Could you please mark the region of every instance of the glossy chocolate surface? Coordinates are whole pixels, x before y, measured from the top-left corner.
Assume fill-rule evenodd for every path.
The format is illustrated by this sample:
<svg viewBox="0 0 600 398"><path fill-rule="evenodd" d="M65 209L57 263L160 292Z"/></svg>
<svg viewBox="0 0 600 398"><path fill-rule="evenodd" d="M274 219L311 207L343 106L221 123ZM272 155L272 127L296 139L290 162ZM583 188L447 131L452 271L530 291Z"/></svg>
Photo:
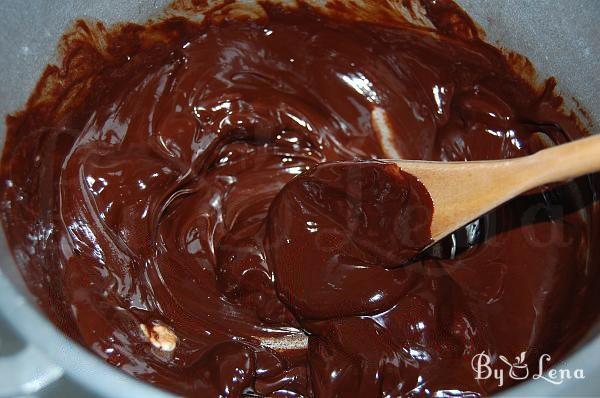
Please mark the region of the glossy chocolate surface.
<svg viewBox="0 0 600 398"><path fill-rule="evenodd" d="M472 22L450 2L425 3L433 29L388 23L350 22L303 7L292 12L266 6L266 16L256 20L207 18L201 25L179 18L142 26L130 24L108 30L82 21L65 40L63 65L48 68L25 110L7 119L8 135L2 161L1 214L7 238L30 289L51 319L68 335L123 371L177 393L192 396L239 396L245 392L267 396L370 397L381 396L486 395L499 389L495 380L475 380L470 358L483 351L493 354L494 366L502 367L498 355L513 358L525 351L525 363L535 364L544 352L558 360L583 336L598 314L598 221L595 176L524 195L480 218L420 255L417 251L428 243L432 203L420 182L390 164L373 159L390 158L466 161L517 157L585 135L572 118L563 115L551 81L537 91L512 68L517 56L508 57L480 40ZM371 122L377 109L386 110L393 133L386 141ZM157 325L176 337L174 348L153 343Z"/></svg>

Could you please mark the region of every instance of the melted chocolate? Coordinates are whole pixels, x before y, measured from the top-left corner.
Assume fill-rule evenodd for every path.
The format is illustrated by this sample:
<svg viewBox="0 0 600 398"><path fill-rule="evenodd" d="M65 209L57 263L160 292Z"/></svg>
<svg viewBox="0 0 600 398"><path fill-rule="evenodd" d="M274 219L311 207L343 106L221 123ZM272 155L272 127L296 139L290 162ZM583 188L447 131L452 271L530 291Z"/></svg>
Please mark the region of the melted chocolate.
<svg viewBox="0 0 600 398"><path fill-rule="evenodd" d="M2 162L2 218L7 237L27 283L50 318L68 335L123 371L180 394L196 396L239 396L245 392L273 396L379 396L484 395L499 389L495 380L475 380L470 358L483 351L492 353L493 366L502 367L497 355L513 358L525 351L525 363L535 364L544 352L559 360L581 337L598 315L598 248L589 243L599 238L597 209L591 205L598 182L592 177L522 196L466 226L425 253L416 255L428 243L432 201L420 183L391 164L372 160L397 156L410 159L471 161L522 156L583 135L575 120L562 114L550 80L544 90L536 90L517 74L507 56L480 40L473 23L452 3L438 1L425 4L434 28L417 28L406 24L351 22L303 8L291 12L269 6L259 20L208 17L201 25L177 18L142 26L131 24L97 32L83 21L66 40L62 67L49 66L24 112L8 118L8 135ZM383 108L392 134L385 134L371 122ZM161 330L176 338L173 350L157 341Z"/></svg>
<svg viewBox="0 0 600 398"><path fill-rule="evenodd" d="M414 177L401 171L394 164L342 162L321 164L295 178L285 186L271 204L269 215L266 241L268 254L266 260L272 270L278 295L300 320L324 320L379 313L394 306L406 293L410 283L410 271L400 266L416 255L431 242L430 229L433 207L432 201L425 187ZM315 335L323 334L310 330Z"/></svg>

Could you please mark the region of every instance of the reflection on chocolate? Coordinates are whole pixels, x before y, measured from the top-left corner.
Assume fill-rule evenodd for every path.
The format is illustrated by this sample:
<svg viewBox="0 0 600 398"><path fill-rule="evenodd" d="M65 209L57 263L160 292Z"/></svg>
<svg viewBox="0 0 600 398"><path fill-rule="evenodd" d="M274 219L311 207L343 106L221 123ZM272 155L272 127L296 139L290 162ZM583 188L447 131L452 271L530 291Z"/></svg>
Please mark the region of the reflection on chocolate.
<svg viewBox="0 0 600 398"><path fill-rule="evenodd" d="M267 6L266 16L255 21L209 17L200 25L178 18L143 26L129 25L98 31L82 22L66 40L63 66L49 67L25 110L8 118L8 134L2 162L1 214L7 238L29 286L50 318L67 334L110 363L135 376L180 394L198 396L238 396L248 391L267 396L381 396L484 395L499 389L495 380L475 380L470 358L483 351L512 358L526 351L525 362L534 364L544 352L557 361L580 339L597 316L598 280L598 215L592 203L597 185L594 175L554 189L545 189L516 199L467 226L421 255L416 252L428 243L432 202L420 183L391 164L373 160L395 156L413 159L465 161L516 157L584 135L573 118L562 115L550 80L544 90L535 90L519 76L500 51L480 41L473 23L449 1L428 2L426 10L438 31L388 23L349 22L302 7L294 12ZM371 119L386 114L389 131L374 131Z"/></svg>

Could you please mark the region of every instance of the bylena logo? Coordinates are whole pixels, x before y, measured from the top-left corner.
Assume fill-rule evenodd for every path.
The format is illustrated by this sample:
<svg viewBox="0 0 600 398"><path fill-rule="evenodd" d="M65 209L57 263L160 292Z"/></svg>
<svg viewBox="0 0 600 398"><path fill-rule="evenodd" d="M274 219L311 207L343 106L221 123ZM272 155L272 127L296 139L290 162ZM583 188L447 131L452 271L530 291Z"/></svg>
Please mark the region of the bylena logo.
<svg viewBox="0 0 600 398"><path fill-rule="evenodd" d="M558 385L562 384L565 380L578 379L585 379L585 377L583 369L558 369L554 368L546 371L545 367L551 359L550 355L544 354L540 357L536 369L530 369L528 365L525 361L525 352L523 352L512 361L508 360L504 355L498 356L500 365L504 364L506 366L493 368L491 364L491 355L483 351L473 357L471 363L472 368L475 373L475 380L481 380L494 379L498 381L498 386L502 387L507 379L518 380L524 380L528 378L535 380L540 379L553 384Z"/></svg>

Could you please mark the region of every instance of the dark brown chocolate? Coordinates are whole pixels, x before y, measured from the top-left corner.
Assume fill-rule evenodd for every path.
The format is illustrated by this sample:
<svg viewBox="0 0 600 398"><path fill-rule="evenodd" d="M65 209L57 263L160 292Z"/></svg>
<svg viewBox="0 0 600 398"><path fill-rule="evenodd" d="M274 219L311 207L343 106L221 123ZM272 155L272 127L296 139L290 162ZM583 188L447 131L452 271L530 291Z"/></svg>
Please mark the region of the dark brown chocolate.
<svg viewBox="0 0 600 398"><path fill-rule="evenodd" d="M1 215L7 238L29 286L50 318L68 335L123 371L179 394L191 396L240 396L244 391L268 396L369 397L383 396L486 395L499 389L495 380L475 380L470 358L485 350L500 368L497 355L513 358L525 351L525 363L535 364L544 352L557 361L578 341L598 315L598 230L598 210L593 204L598 184L595 175L517 198L477 220L420 255L417 251L428 243L432 201L420 183L391 164L373 160L397 155L409 159L468 161L517 157L585 135L573 118L562 115L550 80L544 90L533 89L501 52L480 40L474 24L453 3L439 1L425 3L435 28L425 29L388 23L349 22L304 8L292 12L266 6L266 16L256 21L208 17L201 25L179 18L142 26L130 24L106 30L82 22L66 39L63 65L48 68L25 110L8 118L8 135L2 161ZM371 122L375 109L386 110L394 134L385 147Z"/></svg>
<svg viewBox="0 0 600 398"><path fill-rule="evenodd" d="M267 220L266 261L273 273L278 296L293 312L299 320L325 320L380 313L392 307L405 295L411 280L404 264L431 243L430 227L433 213L433 203L425 187L414 177L401 171L396 165L372 162L323 163L293 179L280 192L271 204ZM324 334L310 330L315 336Z"/></svg>

